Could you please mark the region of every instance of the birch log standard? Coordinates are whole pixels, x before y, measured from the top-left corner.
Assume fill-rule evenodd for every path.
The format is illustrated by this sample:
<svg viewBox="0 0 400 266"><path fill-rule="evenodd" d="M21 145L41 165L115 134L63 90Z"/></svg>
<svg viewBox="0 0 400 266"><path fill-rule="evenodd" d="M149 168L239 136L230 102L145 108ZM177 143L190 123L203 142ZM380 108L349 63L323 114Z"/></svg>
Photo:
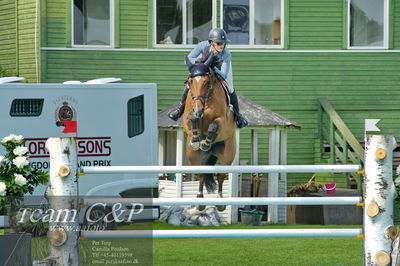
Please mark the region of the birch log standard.
<svg viewBox="0 0 400 266"><path fill-rule="evenodd" d="M46 195L48 198L50 206L50 211L53 211L52 219L50 219L48 236L49 244L49 257L56 261L55 265L79 265L79 248L78 244L79 232L78 228L79 226L77 206L78 199L77 166L77 151L75 138L49 138L46 143L46 148L50 154L50 184Z"/></svg>
<svg viewBox="0 0 400 266"><path fill-rule="evenodd" d="M396 146L396 142L394 136L376 135L366 135L365 165L365 172L364 183L365 187L364 196L364 201L365 205L364 212L364 232L365 236L364 245L364 265L372 266L373 265L390 265L390 260L391 244L397 233L393 223L393 202L395 195L395 188L393 180L392 161L393 151Z"/></svg>

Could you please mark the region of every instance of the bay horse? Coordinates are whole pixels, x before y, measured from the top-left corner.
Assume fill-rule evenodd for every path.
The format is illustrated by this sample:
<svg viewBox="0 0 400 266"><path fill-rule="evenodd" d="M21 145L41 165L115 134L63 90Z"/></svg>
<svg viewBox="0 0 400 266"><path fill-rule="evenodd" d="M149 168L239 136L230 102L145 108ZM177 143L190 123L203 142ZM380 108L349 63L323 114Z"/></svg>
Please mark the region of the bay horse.
<svg viewBox="0 0 400 266"><path fill-rule="evenodd" d="M215 165L217 162L221 165L231 165L235 157L236 145L235 131L236 127L234 115L233 111L229 108L228 97L222 84L210 66L213 60L212 54L204 63L192 63L186 56L186 63L188 66L190 74L187 83L189 90L188 96L186 100L183 118L183 125L186 135L186 145L185 147L186 157L190 165ZM197 195L198 199L203 197L203 186L205 185L208 192L215 192L217 185L214 179L214 174L199 174L199 190ZM223 182L228 174L217 174L218 186L218 197L222 197ZM227 206L217 206L218 211L223 211ZM198 206L199 211L204 210L205 206Z"/></svg>

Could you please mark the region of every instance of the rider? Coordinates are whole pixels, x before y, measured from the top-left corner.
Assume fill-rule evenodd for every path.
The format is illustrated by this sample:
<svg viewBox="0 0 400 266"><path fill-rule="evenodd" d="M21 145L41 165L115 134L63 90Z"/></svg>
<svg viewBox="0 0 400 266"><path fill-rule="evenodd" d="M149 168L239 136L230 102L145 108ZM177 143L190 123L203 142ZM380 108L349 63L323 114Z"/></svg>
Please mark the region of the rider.
<svg viewBox="0 0 400 266"><path fill-rule="evenodd" d="M226 48L226 44L230 42L225 31L219 28L214 28L209 33L208 41L202 41L194 48L188 56L189 60L193 63L198 63L203 62L207 59L211 52L214 54L214 62L212 65L213 69L217 76L221 81L224 87L229 91L230 101L233 106L234 113L236 118L236 124L239 129L248 125L248 121L240 114L238 100L233 84L232 73L231 55L228 48ZM168 115L171 119L176 120L181 117L184 111L186 99L189 89L186 85L183 93L182 98L177 109L171 111Z"/></svg>

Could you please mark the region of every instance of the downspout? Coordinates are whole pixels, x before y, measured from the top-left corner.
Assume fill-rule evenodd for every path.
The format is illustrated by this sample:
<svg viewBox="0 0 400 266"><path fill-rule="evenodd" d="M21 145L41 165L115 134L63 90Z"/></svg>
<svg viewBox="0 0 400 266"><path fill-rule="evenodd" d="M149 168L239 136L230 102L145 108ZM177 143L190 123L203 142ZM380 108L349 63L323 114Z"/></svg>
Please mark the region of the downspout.
<svg viewBox="0 0 400 266"><path fill-rule="evenodd" d="M19 76L19 33L18 35L19 30L18 23L19 23L18 16L18 0L15 0L15 12L16 32L16 45L15 43L16 51L16 76Z"/></svg>
<svg viewBox="0 0 400 266"><path fill-rule="evenodd" d="M36 77L37 83L40 83L40 70L39 72L40 65L38 45L39 39L38 33L39 25L39 21L38 19L40 7L40 0L36 0L35 19L35 32L34 36L35 46L35 59L36 73Z"/></svg>

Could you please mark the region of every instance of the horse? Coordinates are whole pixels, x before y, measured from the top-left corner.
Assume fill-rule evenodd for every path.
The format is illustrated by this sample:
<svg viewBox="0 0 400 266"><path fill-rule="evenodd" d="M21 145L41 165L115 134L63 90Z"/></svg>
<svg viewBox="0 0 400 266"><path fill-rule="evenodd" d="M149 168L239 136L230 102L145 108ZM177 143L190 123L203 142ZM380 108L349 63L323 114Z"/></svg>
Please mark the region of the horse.
<svg viewBox="0 0 400 266"><path fill-rule="evenodd" d="M231 165L235 157L236 147L235 129L236 129L234 114L228 103L228 97L222 84L210 66L213 60L212 54L204 63L192 63L186 56L186 63L189 69L190 74L186 82L189 89L188 96L185 103L185 107L183 117L183 125L186 136L186 143L185 147L186 157L190 165L214 165L218 162L221 165ZM199 174L199 190L197 196L199 198L203 198L203 187L205 185L208 192L215 192L217 185L214 179L214 174ZM218 186L218 197L223 197L222 190L224 181L228 174L217 174ZM218 211L223 211L227 206L216 206ZM205 206L197 206L200 211L204 210Z"/></svg>

